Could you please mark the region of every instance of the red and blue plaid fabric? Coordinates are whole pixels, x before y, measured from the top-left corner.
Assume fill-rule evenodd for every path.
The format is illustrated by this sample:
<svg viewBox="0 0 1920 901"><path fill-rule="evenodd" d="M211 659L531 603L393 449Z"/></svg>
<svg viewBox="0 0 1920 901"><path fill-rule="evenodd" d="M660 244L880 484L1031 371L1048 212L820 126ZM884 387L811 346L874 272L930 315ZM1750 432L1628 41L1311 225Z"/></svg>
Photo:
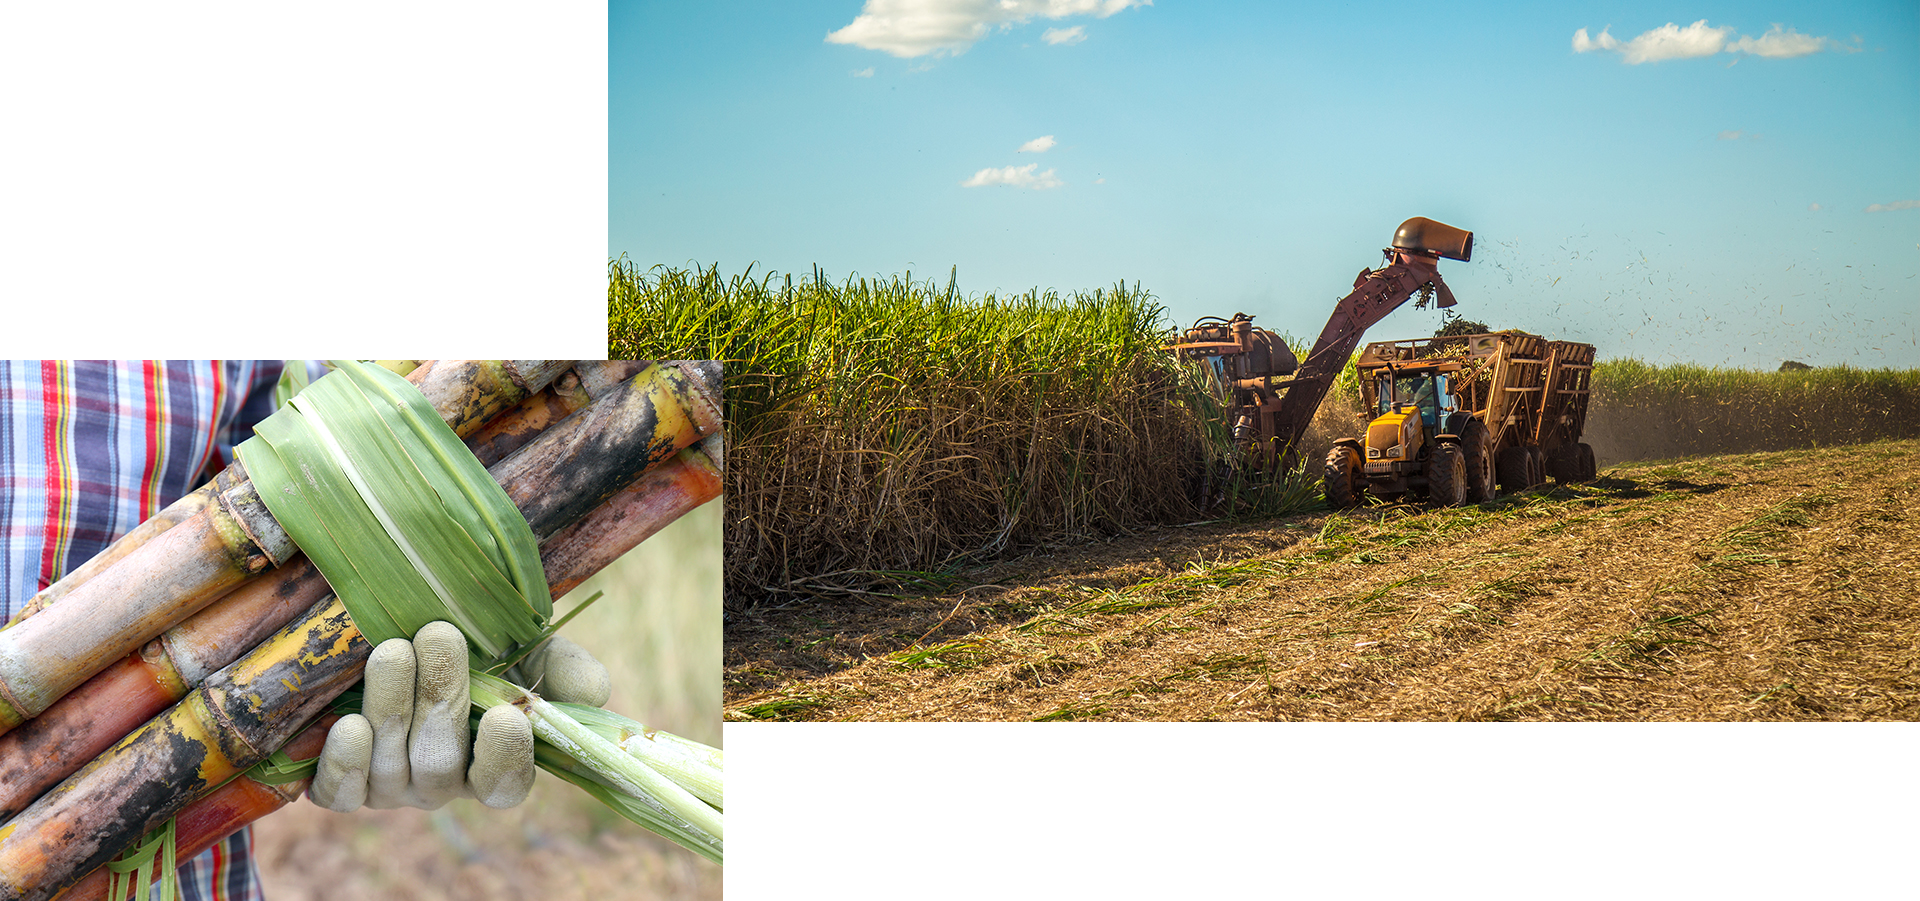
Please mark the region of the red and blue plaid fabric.
<svg viewBox="0 0 1920 901"><path fill-rule="evenodd" d="M233 445L250 436L252 425L273 412L272 389L282 370L281 361L148 361L142 362L0 361L0 581L0 622L10 618L31 597L105 548L110 542L202 483L231 462ZM235 834L179 869L185 897L199 901L259 901L261 895L253 862L250 829Z"/></svg>

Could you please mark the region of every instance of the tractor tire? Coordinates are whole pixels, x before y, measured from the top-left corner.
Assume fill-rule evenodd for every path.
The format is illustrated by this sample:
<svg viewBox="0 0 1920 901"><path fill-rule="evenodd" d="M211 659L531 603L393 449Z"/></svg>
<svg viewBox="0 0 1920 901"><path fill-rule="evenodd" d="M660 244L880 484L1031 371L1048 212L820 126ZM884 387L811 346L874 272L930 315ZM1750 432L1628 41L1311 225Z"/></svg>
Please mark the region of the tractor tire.
<svg viewBox="0 0 1920 901"><path fill-rule="evenodd" d="M1528 449L1523 447L1510 447L1500 451L1496 457L1496 469L1500 490L1507 493L1515 493L1531 487L1531 469Z"/></svg>
<svg viewBox="0 0 1920 901"><path fill-rule="evenodd" d="M1483 424L1477 419L1471 419L1461 431L1460 440L1467 480L1466 502L1477 504L1492 501L1496 494L1496 474L1490 434Z"/></svg>
<svg viewBox="0 0 1920 901"><path fill-rule="evenodd" d="M1468 480L1464 455L1460 447L1451 443L1442 443L1434 446L1426 465L1428 496L1434 505L1445 507L1459 506L1467 500Z"/></svg>
<svg viewBox="0 0 1920 901"><path fill-rule="evenodd" d="M1583 443L1576 444L1578 451L1578 474L1576 480L1582 482L1591 482L1597 478L1597 467L1593 451L1590 445Z"/></svg>
<svg viewBox="0 0 1920 901"><path fill-rule="evenodd" d="M1330 450L1325 462L1324 487L1326 500L1330 508L1343 509L1358 506L1366 490L1360 454L1350 446L1337 445Z"/></svg>

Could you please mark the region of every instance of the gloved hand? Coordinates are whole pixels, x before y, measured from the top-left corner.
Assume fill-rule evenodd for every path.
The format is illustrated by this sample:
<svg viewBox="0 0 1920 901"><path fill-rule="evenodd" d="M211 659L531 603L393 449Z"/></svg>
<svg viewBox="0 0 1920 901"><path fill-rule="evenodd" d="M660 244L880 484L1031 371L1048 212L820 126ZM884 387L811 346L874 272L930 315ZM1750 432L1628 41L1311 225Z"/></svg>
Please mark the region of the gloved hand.
<svg viewBox="0 0 1920 901"><path fill-rule="evenodd" d="M315 804L344 813L361 807L437 809L453 798L473 797L492 808L514 807L526 798L534 778L532 730L525 715L508 704L485 712L470 747L468 661L464 636L448 622L424 625L412 642L392 638L376 648L365 667L363 713L342 717L329 731L309 793ZM603 705L609 696L607 670L576 644L558 636L531 653L521 666L525 678L544 682L534 690L547 698Z"/></svg>

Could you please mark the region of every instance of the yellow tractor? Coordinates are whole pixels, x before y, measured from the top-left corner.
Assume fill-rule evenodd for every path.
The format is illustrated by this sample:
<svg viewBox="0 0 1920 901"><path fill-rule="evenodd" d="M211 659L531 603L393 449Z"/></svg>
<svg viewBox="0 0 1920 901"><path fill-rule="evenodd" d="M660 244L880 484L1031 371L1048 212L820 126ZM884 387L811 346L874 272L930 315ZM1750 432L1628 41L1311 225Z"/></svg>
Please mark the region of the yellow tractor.
<svg viewBox="0 0 1920 901"><path fill-rule="evenodd" d="M1594 351L1593 345L1549 340L1520 331L1369 343L1356 363L1369 423L1362 438L1337 441L1327 457L1324 477L1327 502L1335 508L1354 506L1367 494L1385 498L1413 493L1443 507L1491 501L1498 490L1517 491L1543 483L1550 476L1562 482L1589 481L1596 475L1592 448L1579 441L1584 425Z"/></svg>

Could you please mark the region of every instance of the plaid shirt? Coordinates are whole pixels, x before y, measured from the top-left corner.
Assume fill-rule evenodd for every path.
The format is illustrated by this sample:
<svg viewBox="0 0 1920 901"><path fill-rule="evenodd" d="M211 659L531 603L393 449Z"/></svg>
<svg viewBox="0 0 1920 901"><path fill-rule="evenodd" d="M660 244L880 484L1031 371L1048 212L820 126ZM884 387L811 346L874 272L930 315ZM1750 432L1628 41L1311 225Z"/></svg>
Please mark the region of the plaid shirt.
<svg viewBox="0 0 1920 901"><path fill-rule="evenodd" d="M116 538L199 485L230 463L233 445L249 436L252 425L273 412L272 389L282 370L281 361L168 361L122 362L0 361L0 621L11 618L32 596L98 553ZM185 898L201 901L259 901L261 895L252 855L250 828L239 831L179 869Z"/></svg>

